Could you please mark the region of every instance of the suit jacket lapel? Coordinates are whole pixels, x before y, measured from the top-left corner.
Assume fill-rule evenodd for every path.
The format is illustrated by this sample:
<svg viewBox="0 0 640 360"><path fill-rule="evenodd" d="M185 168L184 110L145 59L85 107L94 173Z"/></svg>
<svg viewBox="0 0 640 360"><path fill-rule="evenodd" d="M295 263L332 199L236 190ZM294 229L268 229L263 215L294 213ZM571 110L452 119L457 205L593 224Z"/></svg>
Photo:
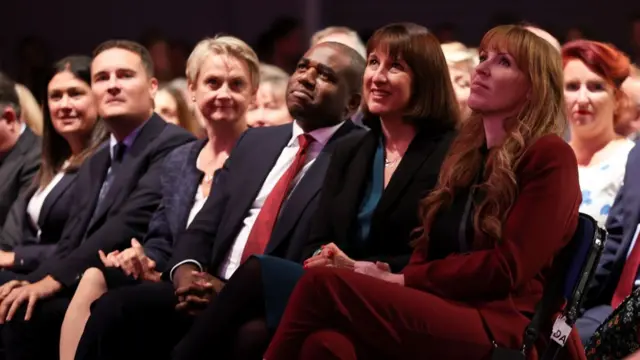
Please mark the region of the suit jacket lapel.
<svg viewBox="0 0 640 360"><path fill-rule="evenodd" d="M131 176L136 176L129 169L138 159L147 147L166 124L159 116L154 113L150 119L144 124L130 148L126 150L119 172L113 179L100 207L94 218L94 223L107 214L117 198L124 185L128 183Z"/></svg>
<svg viewBox="0 0 640 360"><path fill-rule="evenodd" d="M184 229L187 223L189 215L195 201L195 196L200 184L200 180L203 174L197 169L196 165L197 159L202 148L206 145L207 141L200 141L194 143L183 166L180 174L181 184L179 188L175 189L174 198L174 205L172 209L176 212L171 216L176 216L176 221L169 221L182 229L175 229L179 232Z"/></svg>
<svg viewBox="0 0 640 360"><path fill-rule="evenodd" d="M100 191L106 178L106 175L110 165L110 149L108 141L90 160L90 176L91 184L90 182L91 190L90 195L86 197L86 202L83 207L87 222L91 220L98 202ZM92 225L94 224L87 224L87 231Z"/></svg>
<svg viewBox="0 0 640 360"><path fill-rule="evenodd" d="M60 197L74 181L77 175L75 172L73 173L66 173L58 183L49 193L46 197L41 209L38 221L39 226L42 228L53 206Z"/></svg>
<svg viewBox="0 0 640 360"><path fill-rule="evenodd" d="M317 157L312 165L300 180L283 207L276 223L270 240L264 252L268 254L276 249L286 238L297 222L299 218L312 199L321 189L324 179L331 157L331 152L334 146L334 139L335 140L348 133L356 127L350 120L341 126L330 139L327 144Z"/></svg>
<svg viewBox="0 0 640 360"><path fill-rule="evenodd" d="M415 174L420 168L425 161L429 158L435 147L440 136L432 134L427 131L421 131L415 136L402 159L383 193L376 209L374 213L385 213L394 203L397 199L401 198L401 194L404 189L412 180Z"/></svg>
<svg viewBox="0 0 640 360"><path fill-rule="evenodd" d="M225 219L220 234L222 241L215 241L213 254L217 254L219 248L226 248L230 242L234 241L243 223L243 219L247 216L248 212L262 187L267 177L277 161L283 149L292 137L292 126L281 127L281 131L276 132L270 137L265 137L261 143L256 142L254 147L255 154L264 155L251 157L248 159L255 160L250 163L237 164L240 169L232 171L244 174L242 183L232 185L232 191L235 196L231 198L228 208L229 213ZM216 191L214 185L211 191Z"/></svg>

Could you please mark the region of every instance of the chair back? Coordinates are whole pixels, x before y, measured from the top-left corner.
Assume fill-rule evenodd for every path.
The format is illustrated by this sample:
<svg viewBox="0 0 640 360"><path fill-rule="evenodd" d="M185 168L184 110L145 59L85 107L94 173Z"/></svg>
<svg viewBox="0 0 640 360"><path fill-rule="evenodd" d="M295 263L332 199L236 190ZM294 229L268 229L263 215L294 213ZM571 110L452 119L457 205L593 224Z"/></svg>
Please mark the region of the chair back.
<svg viewBox="0 0 640 360"><path fill-rule="evenodd" d="M555 261L550 282L544 289L543 297L538 306L533 320L525 333L525 340L532 324L537 323L536 340L541 324L551 318L565 302L563 313L554 323L549 345L541 359L546 360L554 360L568 339L572 328L577 320L587 286L593 277L604 247L604 241L606 237L606 231L598 227L596 220L589 215L580 213L578 225L570 243L563 249Z"/></svg>

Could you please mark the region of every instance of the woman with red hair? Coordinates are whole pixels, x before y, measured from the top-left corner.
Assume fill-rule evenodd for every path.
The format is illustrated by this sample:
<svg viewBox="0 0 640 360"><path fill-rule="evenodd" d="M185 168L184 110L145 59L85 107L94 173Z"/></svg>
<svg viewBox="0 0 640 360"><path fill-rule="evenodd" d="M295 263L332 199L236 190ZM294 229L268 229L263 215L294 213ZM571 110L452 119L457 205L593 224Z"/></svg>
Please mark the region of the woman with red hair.
<svg viewBox="0 0 640 360"><path fill-rule="evenodd" d="M580 193L576 159L571 149L562 138L564 113L562 65L560 55L549 43L521 27L510 25L493 28L484 37L479 48L480 62L473 73L468 105L474 113L461 127L442 166L437 187L421 203L422 230L409 264L399 274L392 273L385 263L357 261L354 269L317 268L306 271L293 291L281 322L264 358L268 360L306 359L488 359L496 347L513 349L516 354L523 344L523 333L541 297L555 256L570 240L577 226ZM585 356L574 332L569 343L572 358ZM527 359L537 359L537 349L528 349ZM537 344L543 344L549 333L544 333Z"/></svg>
<svg viewBox="0 0 640 360"><path fill-rule="evenodd" d="M562 49L564 72L564 94L571 134L570 144L578 160L582 201L580 211L592 216L604 227L607 216L623 180L628 152L634 147L634 142L615 132L616 123L628 101L627 97L620 87L631 71L628 57L611 45L587 40L577 40L565 44Z"/></svg>

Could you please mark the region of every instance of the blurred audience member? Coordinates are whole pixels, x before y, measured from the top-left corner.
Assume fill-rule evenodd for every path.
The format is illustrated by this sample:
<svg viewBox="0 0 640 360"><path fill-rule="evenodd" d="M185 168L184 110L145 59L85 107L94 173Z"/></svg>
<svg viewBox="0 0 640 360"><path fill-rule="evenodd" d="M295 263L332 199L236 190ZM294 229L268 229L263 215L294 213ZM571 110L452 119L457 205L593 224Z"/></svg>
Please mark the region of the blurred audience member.
<svg viewBox="0 0 640 360"><path fill-rule="evenodd" d="M154 98L154 111L162 117L167 122L180 126L198 137L201 132L201 129L182 92L174 87L165 85L159 89Z"/></svg>
<svg viewBox="0 0 640 360"><path fill-rule="evenodd" d="M357 51L363 58L366 58L366 51L365 46L357 32L347 27L335 26L331 26L317 32L311 37L311 46L313 46L320 42L336 42L341 43L350 47Z"/></svg>
<svg viewBox="0 0 640 360"><path fill-rule="evenodd" d="M470 91L470 78L475 66L475 62L474 58L475 54L461 43L457 42L452 42L441 45L448 67L449 73L461 112L461 118L464 122L472 112L467 105L467 101Z"/></svg>
<svg viewBox="0 0 640 360"><path fill-rule="evenodd" d="M54 64L51 72L44 109L44 124L42 144L42 164L34 182L24 194L15 202L0 234L0 241L3 251L0 251L0 267L19 273L27 273L35 269L43 260L52 255L60 238L73 203L74 185L78 169L82 164L107 138L108 134L102 122L98 120L96 101L90 89L90 58L83 56L69 56ZM0 272L1 277L7 272Z"/></svg>
<svg viewBox="0 0 640 360"><path fill-rule="evenodd" d="M4 74L0 72L0 229L2 227L11 207L20 194L30 186L34 177L40 166L40 160L41 148L39 139L21 119L22 114L19 97L13 80Z"/></svg>
<svg viewBox="0 0 640 360"><path fill-rule="evenodd" d="M290 77L282 70L272 65L264 64L260 64L260 86L256 95L255 101L250 105L247 115L247 126L252 127L270 126L281 125L293 121L286 104L286 88Z"/></svg>
<svg viewBox="0 0 640 360"><path fill-rule="evenodd" d="M631 140L637 139L640 131L640 77L636 75L637 76L630 76L622 83L621 90L626 94L627 98L625 102L625 106L620 109L619 118L616 124L616 132L621 135L627 137Z"/></svg>
<svg viewBox="0 0 640 360"><path fill-rule="evenodd" d="M301 23L297 19L289 17L284 17L275 20L271 25L259 38L256 46L256 50L260 60L266 63L272 64L282 69L289 74L293 72L299 59L305 48L304 34L304 30Z"/></svg>
<svg viewBox="0 0 640 360"><path fill-rule="evenodd" d="M171 58L171 47L168 40L158 32L154 31L151 31L144 36L143 35L142 45L146 47L150 54L154 65L154 70L157 78L160 83L171 81L173 78Z"/></svg>
<svg viewBox="0 0 640 360"><path fill-rule="evenodd" d="M611 45L587 40L577 40L563 45L562 52L564 67L564 90L566 107L571 133L570 144L574 151L578 161L582 194L581 212L592 215L603 228L616 195L622 184L628 153L634 145L632 141L616 133L615 125L619 121L621 106L628 99L620 87L631 71L629 60L626 56Z"/></svg>
<svg viewBox="0 0 640 360"><path fill-rule="evenodd" d="M24 85L16 83L16 90L20 100L20 104L22 112L21 117L22 122L26 124L37 136L42 136L43 128L43 112L41 107L29 89Z"/></svg>

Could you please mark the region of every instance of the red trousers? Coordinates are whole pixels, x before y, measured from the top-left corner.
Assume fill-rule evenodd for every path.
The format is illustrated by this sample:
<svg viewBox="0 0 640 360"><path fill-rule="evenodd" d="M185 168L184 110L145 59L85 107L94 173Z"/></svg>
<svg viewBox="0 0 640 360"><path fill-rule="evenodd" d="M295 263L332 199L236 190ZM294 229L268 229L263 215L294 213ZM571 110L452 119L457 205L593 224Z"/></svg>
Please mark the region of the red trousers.
<svg viewBox="0 0 640 360"><path fill-rule="evenodd" d="M345 270L320 268L307 271L298 283L290 299L284 315L275 335L265 355L265 360L312 359L434 359L462 360L487 359L491 351L491 343L484 329L479 313L475 308L440 298L434 295Z"/></svg>

